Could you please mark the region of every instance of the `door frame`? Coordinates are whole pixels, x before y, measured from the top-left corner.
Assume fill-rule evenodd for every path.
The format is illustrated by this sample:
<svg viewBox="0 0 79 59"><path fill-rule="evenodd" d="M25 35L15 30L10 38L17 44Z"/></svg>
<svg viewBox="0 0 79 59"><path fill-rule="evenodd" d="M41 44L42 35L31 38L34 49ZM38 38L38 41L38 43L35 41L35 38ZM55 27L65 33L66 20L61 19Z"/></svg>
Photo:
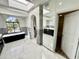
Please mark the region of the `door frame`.
<svg viewBox="0 0 79 59"><path fill-rule="evenodd" d="M64 18L66 14L72 13L78 11L79 11L78 8L77 10L67 11L69 12L58 13L58 16L60 15L64 15ZM76 59L78 48L79 47L77 47L75 55L75 58L73 59ZM58 22L58 23L59 24L59 20L60 21L58 17ZM63 36L63 30L62 32L62 38ZM58 30L57 31L57 37L58 35ZM69 59L67 55L65 56ZM58 25L58 26L59 29L59 25ZM57 43L55 44L57 45ZM63 28L64 28L64 27L63 26ZM58 40L58 39L57 38L57 40ZM56 40L56 42L57 42L57 41ZM78 44L79 46L79 43ZM56 46L56 47L57 47L58 46ZM61 47L61 49L62 49L62 48ZM56 50L56 49L55 48L55 50Z"/></svg>

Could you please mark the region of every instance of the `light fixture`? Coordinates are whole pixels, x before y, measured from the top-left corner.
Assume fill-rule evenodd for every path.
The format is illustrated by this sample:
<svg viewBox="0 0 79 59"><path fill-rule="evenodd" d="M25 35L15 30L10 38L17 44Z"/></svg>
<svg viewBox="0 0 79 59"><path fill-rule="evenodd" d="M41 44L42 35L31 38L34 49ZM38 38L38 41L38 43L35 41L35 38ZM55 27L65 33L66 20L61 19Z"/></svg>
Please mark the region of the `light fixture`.
<svg viewBox="0 0 79 59"><path fill-rule="evenodd" d="M29 2L25 0L16 0L19 2L23 3L27 5Z"/></svg>
<svg viewBox="0 0 79 59"><path fill-rule="evenodd" d="M64 2L59 2L60 7L63 3Z"/></svg>
<svg viewBox="0 0 79 59"><path fill-rule="evenodd" d="M58 16L63 16L61 14Z"/></svg>
<svg viewBox="0 0 79 59"><path fill-rule="evenodd" d="M26 0L16 0L19 2L25 5L27 9L27 11L31 9L34 5L34 4Z"/></svg>

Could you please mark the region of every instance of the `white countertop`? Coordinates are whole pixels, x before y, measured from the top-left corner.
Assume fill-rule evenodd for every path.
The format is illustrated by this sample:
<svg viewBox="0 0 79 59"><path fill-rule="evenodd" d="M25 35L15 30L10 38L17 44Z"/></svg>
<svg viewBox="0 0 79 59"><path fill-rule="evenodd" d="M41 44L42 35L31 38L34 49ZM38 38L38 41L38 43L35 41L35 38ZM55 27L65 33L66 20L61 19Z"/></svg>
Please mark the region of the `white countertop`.
<svg viewBox="0 0 79 59"><path fill-rule="evenodd" d="M25 34L25 32L19 32L17 33L7 34L3 35L3 37L7 37L17 35L21 34Z"/></svg>

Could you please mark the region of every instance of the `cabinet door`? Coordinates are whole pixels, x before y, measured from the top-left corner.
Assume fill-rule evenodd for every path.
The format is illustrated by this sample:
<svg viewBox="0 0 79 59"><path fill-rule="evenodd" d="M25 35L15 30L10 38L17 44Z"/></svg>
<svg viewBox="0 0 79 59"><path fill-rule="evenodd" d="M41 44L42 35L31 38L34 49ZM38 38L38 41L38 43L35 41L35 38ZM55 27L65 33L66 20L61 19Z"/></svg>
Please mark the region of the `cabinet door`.
<svg viewBox="0 0 79 59"><path fill-rule="evenodd" d="M78 42L78 38L79 36L78 35L79 29L78 25L79 27L79 11L78 11L65 15L64 24L63 34L62 43L62 49L69 58L70 59L74 59L75 57L76 50Z"/></svg>
<svg viewBox="0 0 79 59"><path fill-rule="evenodd" d="M53 47L53 43L54 39L53 36L45 34L43 34L43 45L49 49L53 51L54 51Z"/></svg>

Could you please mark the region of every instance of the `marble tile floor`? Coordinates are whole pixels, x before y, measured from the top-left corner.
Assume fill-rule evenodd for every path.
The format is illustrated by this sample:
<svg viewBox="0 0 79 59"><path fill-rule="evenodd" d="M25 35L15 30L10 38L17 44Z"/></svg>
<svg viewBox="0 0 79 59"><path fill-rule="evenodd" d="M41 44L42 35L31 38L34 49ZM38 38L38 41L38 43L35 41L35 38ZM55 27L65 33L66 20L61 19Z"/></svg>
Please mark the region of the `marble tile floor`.
<svg viewBox="0 0 79 59"><path fill-rule="evenodd" d="M27 36L26 38L18 41L13 42L6 44L5 45L1 54L0 59L67 59L62 56L56 53L54 53L48 50L42 46L38 46L40 45L36 44L36 40L34 39L27 39Z"/></svg>

